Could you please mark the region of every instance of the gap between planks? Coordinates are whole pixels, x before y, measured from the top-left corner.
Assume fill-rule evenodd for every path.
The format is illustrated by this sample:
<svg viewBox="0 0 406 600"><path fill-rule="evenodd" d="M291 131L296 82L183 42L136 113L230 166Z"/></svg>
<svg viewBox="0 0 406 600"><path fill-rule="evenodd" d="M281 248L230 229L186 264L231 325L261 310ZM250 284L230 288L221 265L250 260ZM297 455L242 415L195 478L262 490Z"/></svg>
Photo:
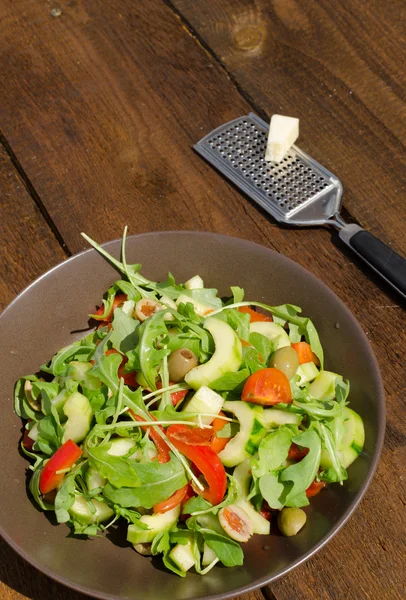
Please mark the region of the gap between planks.
<svg viewBox="0 0 406 600"><path fill-rule="evenodd" d="M51 232L67 256L68 258L73 254L65 242L62 235L58 229L49 213L32 183L9 143L1 131L0 132L0 142L8 156L13 166L19 175L27 191L38 208L46 223L51 231Z"/></svg>

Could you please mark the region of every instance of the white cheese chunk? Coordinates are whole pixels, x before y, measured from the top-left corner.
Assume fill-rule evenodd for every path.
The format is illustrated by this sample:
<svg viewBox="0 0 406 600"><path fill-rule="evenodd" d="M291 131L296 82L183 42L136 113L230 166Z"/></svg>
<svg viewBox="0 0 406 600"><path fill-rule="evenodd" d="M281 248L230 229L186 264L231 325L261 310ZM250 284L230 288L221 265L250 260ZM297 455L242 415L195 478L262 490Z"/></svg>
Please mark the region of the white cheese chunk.
<svg viewBox="0 0 406 600"><path fill-rule="evenodd" d="M265 156L265 160L278 163L282 160L288 151L298 138L299 134L299 119L275 114L272 116L269 129L269 134Z"/></svg>

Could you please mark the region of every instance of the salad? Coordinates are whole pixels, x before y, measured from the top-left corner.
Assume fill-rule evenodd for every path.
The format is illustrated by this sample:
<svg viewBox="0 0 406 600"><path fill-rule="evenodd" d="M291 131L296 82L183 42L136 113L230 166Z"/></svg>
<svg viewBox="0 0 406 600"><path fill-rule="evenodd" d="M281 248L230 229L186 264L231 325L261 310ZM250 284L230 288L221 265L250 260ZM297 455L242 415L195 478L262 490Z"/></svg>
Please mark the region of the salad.
<svg viewBox="0 0 406 600"><path fill-rule="evenodd" d="M125 529L129 544L142 555L161 555L166 568L182 577L193 567L202 576L219 563L229 568L243 564L243 544L255 534L269 534L273 518L283 535L296 535L305 525L308 500L330 484L344 484L348 468L364 448L364 427L361 417L348 406L349 384L342 375L325 369L322 345L312 321L300 315L302 309L291 304L275 306L244 299L244 290L234 285L227 300L220 298L216 289L207 288L198 274L180 285L169 272L166 282L150 281L141 274L141 265L126 263L124 230L121 262L84 234L85 239L123 274L107 291L100 307L91 317L98 326L82 339L62 348L36 373L19 378L15 387L15 411L25 421L21 449L32 462L29 492L41 510L53 512L58 523L66 523L74 535L96 536L115 526Z"/></svg>

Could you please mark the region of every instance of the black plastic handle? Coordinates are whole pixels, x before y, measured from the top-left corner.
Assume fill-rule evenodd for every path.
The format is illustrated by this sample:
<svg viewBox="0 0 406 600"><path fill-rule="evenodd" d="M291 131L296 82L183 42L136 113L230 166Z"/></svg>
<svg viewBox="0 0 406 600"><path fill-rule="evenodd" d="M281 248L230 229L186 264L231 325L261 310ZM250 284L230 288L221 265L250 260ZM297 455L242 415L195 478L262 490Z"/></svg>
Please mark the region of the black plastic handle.
<svg viewBox="0 0 406 600"><path fill-rule="evenodd" d="M406 260L387 246L377 238L365 230L361 230L354 234L349 241L350 246L398 291L406 298Z"/></svg>

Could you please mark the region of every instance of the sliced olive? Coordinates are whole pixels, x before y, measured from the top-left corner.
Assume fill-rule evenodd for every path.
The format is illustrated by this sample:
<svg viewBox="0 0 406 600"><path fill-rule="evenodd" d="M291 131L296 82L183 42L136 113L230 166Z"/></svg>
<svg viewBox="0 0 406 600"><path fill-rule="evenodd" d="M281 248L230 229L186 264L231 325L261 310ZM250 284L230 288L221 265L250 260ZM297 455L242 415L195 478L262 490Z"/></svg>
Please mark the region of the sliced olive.
<svg viewBox="0 0 406 600"><path fill-rule="evenodd" d="M157 301L153 299L148 298L144 298L139 300L135 306L135 314L138 320L142 322L163 308L161 304Z"/></svg>
<svg viewBox="0 0 406 600"><path fill-rule="evenodd" d="M270 367L276 368L283 372L290 381L295 374L299 366L299 361L298 356L295 350L291 346L288 346L277 349L272 355L269 364Z"/></svg>
<svg viewBox="0 0 406 600"><path fill-rule="evenodd" d="M253 529L251 521L245 511L236 505L231 505L222 508L219 512L218 516L220 524L226 533L233 539L239 542L247 542L253 534Z"/></svg>
<svg viewBox="0 0 406 600"><path fill-rule="evenodd" d="M24 384L24 390L27 401L31 408L35 411L41 411L40 396L36 399L34 399L31 392L32 392L32 382L28 380L26 380Z"/></svg>
<svg viewBox="0 0 406 600"><path fill-rule="evenodd" d="M277 522L280 532L285 536L294 536L302 529L305 524L307 519L306 514L302 509L298 508L289 508L287 507L282 509L278 516Z"/></svg>
<svg viewBox="0 0 406 600"><path fill-rule="evenodd" d="M180 348L171 353L168 359L168 363L169 377L170 381L176 383L184 379L185 375L195 367L198 365L198 360L195 354L187 348Z"/></svg>
<svg viewBox="0 0 406 600"><path fill-rule="evenodd" d="M139 553L144 556L149 556L152 554L151 547L151 543L140 543L134 545L134 549Z"/></svg>

